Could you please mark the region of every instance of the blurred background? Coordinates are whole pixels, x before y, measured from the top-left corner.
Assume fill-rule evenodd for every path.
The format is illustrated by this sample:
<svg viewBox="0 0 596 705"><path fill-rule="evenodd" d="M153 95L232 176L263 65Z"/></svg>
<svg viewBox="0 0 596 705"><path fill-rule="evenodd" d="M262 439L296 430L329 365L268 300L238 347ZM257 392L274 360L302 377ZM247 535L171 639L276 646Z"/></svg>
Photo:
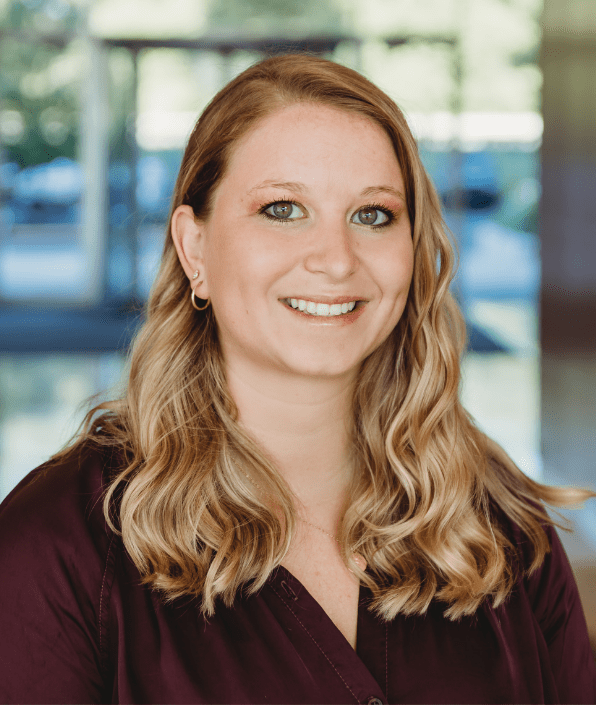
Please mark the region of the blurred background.
<svg viewBox="0 0 596 705"><path fill-rule="evenodd" d="M117 395L126 366L126 349L137 325L160 258L170 197L185 142L198 115L217 90L240 71L265 55L295 51L315 52L359 70L389 93L405 112L442 199L448 223L459 245L460 264L454 287L469 324L469 346L464 360L462 396L479 426L501 443L526 474L543 481L596 487L596 123L596 2L590 0L273 0L0 0L0 499L30 470L63 445L79 424L89 395ZM569 513L577 532L564 538L581 590L593 638L596 645L596 502Z"/></svg>

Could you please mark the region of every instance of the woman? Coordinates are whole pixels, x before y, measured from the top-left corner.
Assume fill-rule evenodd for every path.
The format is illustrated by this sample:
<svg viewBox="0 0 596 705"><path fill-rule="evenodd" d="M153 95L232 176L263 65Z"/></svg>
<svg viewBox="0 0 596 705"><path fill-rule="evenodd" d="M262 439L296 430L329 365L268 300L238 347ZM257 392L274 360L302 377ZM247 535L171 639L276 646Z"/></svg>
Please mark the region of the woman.
<svg viewBox="0 0 596 705"><path fill-rule="evenodd" d="M97 407L77 441L20 483L2 509L2 702L384 703L389 702L594 702L596 675L578 595L568 564L544 506L582 500L592 493L550 488L531 481L474 425L457 400L464 325L449 292L453 259L437 200L401 112L387 96L356 72L309 55L266 59L237 77L214 98L192 132L178 178L161 268L148 304L147 320L135 343L126 397Z"/></svg>

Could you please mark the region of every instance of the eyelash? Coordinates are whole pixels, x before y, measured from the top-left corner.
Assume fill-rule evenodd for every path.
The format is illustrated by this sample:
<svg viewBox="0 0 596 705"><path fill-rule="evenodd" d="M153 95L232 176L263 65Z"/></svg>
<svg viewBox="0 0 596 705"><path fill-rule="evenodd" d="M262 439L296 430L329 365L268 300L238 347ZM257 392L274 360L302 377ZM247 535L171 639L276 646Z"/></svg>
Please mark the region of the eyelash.
<svg viewBox="0 0 596 705"><path fill-rule="evenodd" d="M372 203L361 207L356 212L369 209L376 209L383 213L387 216L387 221L379 224L374 224L367 227L378 229L386 227L392 224L399 215L394 210L378 203ZM301 209L300 204L290 198L282 198L262 205L259 209L259 213L269 219L277 223L287 224L292 222L297 219L288 219L278 218L266 212L272 206L283 203L294 205Z"/></svg>

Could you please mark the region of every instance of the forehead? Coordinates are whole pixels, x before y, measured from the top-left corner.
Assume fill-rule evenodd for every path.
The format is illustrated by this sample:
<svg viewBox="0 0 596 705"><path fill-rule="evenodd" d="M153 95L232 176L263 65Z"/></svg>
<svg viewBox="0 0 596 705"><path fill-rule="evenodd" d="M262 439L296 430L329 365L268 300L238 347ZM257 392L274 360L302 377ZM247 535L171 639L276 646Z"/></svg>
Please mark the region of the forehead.
<svg viewBox="0 0 596 705"><path fill-rule="evenodd" d="M360 114L320 104L300 103L280 108L258 121L232 148L222 182L250 183L260 179L303 180L307 183L324 177L335 178L342 172L342 179L352 182L382 179L402 183L402 176L393 145L388 135L376 122Z"/></svg>

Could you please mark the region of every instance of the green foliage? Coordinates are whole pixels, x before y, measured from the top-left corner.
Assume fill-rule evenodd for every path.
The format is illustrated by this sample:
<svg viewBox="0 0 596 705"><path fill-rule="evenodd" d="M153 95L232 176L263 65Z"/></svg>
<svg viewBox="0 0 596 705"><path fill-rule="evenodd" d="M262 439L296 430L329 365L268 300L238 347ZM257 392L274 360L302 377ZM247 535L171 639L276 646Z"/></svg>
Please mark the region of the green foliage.
<svg viewBox="0 0 596 705"><path fill-rule="evenodd" d="M74 32L77 24L77 5L66 0L0 0L0 54L1 77L0 88L0 134L4 161L15 161L23 167L50 161L59 156L76 158L79 104L77 95L80 85L76 78L78 70L68 70L67 63L77 61L67 42L41 39L42 35L65 37ZM28 41L22 37L42 34L39 41ZM15 130L14 125L20 125L21 129Z"/></svg>
<svg viewBox="0 0 596 705"><path fill-rule="evenodd" d="M2 112L0 120L5 120L7 115L18 115L23 126L22 134L14 134L3 138L4 160L17 162L23 167L46 162L60 156L75 158L77 142L79 105L77 96L78 82L56 80L56 64L64 59L64 49L49 44L24 42L6 35L0 42L0 64L2 68ZM69 57L74 62L76 57Z"/></svg>

